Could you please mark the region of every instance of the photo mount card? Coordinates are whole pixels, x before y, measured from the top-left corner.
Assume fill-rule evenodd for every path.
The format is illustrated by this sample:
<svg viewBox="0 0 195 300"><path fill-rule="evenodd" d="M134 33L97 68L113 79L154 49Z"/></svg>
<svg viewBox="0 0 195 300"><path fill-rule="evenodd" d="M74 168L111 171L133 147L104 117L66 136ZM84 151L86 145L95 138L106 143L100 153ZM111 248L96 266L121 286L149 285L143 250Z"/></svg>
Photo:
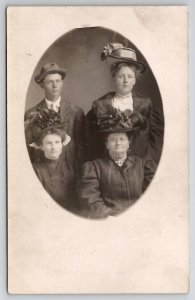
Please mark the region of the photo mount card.
<svg viewBox="0 0 195 300"><path fill-rule="evenodd" d="M188 164L188 6L125 6L89 7L45 6L13 7L9 6L7 12L7 90L8 190L8 292L12 294L107 294L140 293L187 293L189 289L189 217ZM133 79L122 79L131 81L133 89L127 101L133 101L132 111L136 110L136 100L144 105L136 113L146 118L149 135L147 141L142 139L142 144L150 148L152 127L155 134L156 147L150 153L156 167L153 178L146 190L136 198L136 202L123 206L124 200L115 197L123 183L127 181L128 192L131 196L136 185L130 174L125 178L107 182L108 171L113 169L117 176L123 173L118 161L111 156L112 164L118 168L106 167L107 175L98 171L103 164L100 158L92 159L88 156L83 167L71 168L77 160L76 155L81 136L86 134L86 128L81 121L86 118L96 100L116 89L121 79L116 79L116 73L109 62L110 58L118 63L122 56L123 63L127 63L142 71L138 66L144 66L145 70ZM39 159L41 165L48 159L43 140L39 143L34 139L29 147L26 130L30 123L37 107L40 115L40 103L48 104L49 92L59 94L60 89L60 104L55 113L64 109L67 135L63 146L66 150L59 171L43 166L51 176L46 176L31 154L41 152ZM94 215L84 209L86 174L89 175L89 169L95 177L101 196L101 214L92 204ZM74 176L73 192L83 201L79 202L79 209L67 204L67 190L61 190L61 178L68 190L70 179ZM137 176L136 168L146 161L143 147L138 147L137 158L128 162L135 171L136 183L142 182L141 175ZM103 213L102 207L107 205L112 212L117 201L119 211L122 203L121 213ZM148 122L147 105L152 107L156 122ZM114 93L109 101L114 105L119 102L120 93ZM103 141L109 153L109 139ZM91 145L86 143L85 148L87 153ZM98 135L93 134L91 139L98 140ZM64 194L66 203L60 202ZM66 103L66 108L62 107L62 103ZM125 70L130 69L123 64ZM73 203L73 195L69 202Z"/></svg>

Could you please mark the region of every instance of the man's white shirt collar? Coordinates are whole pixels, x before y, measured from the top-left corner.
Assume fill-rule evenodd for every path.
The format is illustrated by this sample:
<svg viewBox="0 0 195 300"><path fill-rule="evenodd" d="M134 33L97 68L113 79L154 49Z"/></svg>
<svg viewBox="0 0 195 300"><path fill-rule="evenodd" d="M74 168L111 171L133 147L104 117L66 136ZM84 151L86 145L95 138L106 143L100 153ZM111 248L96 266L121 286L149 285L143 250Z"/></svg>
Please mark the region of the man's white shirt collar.
<svg viewBox="0 0 195 300"><path fill-rule="evenodd" d="M45 97L46 104L48 109L52 109L56 111L57 113L60 107L61 97L61 95L57 100L53 102L49 100L46 98Z"/></svg>

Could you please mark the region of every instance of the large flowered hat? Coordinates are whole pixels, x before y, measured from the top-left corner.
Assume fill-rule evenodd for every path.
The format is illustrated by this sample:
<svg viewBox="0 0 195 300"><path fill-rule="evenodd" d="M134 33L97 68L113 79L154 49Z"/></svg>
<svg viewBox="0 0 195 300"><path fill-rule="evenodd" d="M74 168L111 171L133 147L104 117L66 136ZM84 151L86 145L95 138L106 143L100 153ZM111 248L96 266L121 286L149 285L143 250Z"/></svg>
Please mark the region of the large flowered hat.
<svg viewBox="0 0 195 300"><path fill-rule="evenodd" d="M28 128L31 128L33 137L33 141L30 145L30 146L38 149L39 148L38 146L40 142L41 137L51 130L58 129L58 132L65 134L65 140L64 145L66 145L70 142L70 138L67 134L65 130L65 123L61 123L60 117L60 113L52 109L45 108L45 109L38 110L34 112L31 112L30 117L25 122L25 130L28 130Z"/></svg>
<svg viewBox="0 0 195 300"><path fill-rule="evenodd" d="M147 127L147 121L145 117L138 112L133 111L129 109L122 111L110 105L103 104L98 102L96 102L93 106L93 110L96 116L96 125L98 129L98 132L107 133L115 133L126 132L140 134L140 133L145 131Z"/></svg>
<svg viewBox="0 0 195 300"><path fill-rule="evenodd" d="M117 43L110 43L105 46L101 54L101 58L102 60L106 60L110 65L122 63L124 62L135 65L140 71L142 74L145 70L145 67L143 63L137 60L137 58L135 50L131 48L127 48L122 45L123 44Z"/></svg>

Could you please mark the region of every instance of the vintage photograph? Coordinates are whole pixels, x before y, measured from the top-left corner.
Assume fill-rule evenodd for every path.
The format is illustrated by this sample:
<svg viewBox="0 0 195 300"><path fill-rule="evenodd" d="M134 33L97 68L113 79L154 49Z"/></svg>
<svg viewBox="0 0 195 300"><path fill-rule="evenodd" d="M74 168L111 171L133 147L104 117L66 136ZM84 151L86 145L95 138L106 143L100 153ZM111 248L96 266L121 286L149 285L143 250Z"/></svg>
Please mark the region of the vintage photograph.
<svg viewBox="0 0 195 300"><path fill-rule="evenodd" d="M33 168L43 187L57 203L71 212L87 218L106 218L110 216L117 216L136 202L151 182L160 161L163 144L164 124L163 103L155 77L144 56L134 44L126 38L115 31L101 27L88 27L86 28L76 28L66 33L58 39L48 48L40 59L32 75L27 94L25 109L25 133L27 148Z"/></svg>
<svg viewBox="0 0 195 300"><path fill-rule="evenodd" d="M184 6L66 6L10 6L7 10L7 172L8 188L7 211L7 244L8 292L12 294L114 294L187 293L189 289L189 231L188 122L188 8Z"/></svg>

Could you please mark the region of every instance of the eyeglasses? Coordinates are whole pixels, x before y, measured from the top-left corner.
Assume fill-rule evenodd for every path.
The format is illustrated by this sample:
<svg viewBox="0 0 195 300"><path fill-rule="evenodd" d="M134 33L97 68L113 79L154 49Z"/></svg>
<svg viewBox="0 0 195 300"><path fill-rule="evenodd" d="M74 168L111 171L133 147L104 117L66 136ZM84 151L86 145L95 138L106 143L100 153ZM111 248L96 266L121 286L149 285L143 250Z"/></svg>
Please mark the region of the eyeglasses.
<svg viewBox="0 0 195 300"><path fill-rule="evenodd" d="M128 138L123 137L117 138L119 137L114 138L116 137L112 137L107 139L109 140L107 141L112 142L116 142L114 143L119 142L124 142L128 141Z"/></svg>

